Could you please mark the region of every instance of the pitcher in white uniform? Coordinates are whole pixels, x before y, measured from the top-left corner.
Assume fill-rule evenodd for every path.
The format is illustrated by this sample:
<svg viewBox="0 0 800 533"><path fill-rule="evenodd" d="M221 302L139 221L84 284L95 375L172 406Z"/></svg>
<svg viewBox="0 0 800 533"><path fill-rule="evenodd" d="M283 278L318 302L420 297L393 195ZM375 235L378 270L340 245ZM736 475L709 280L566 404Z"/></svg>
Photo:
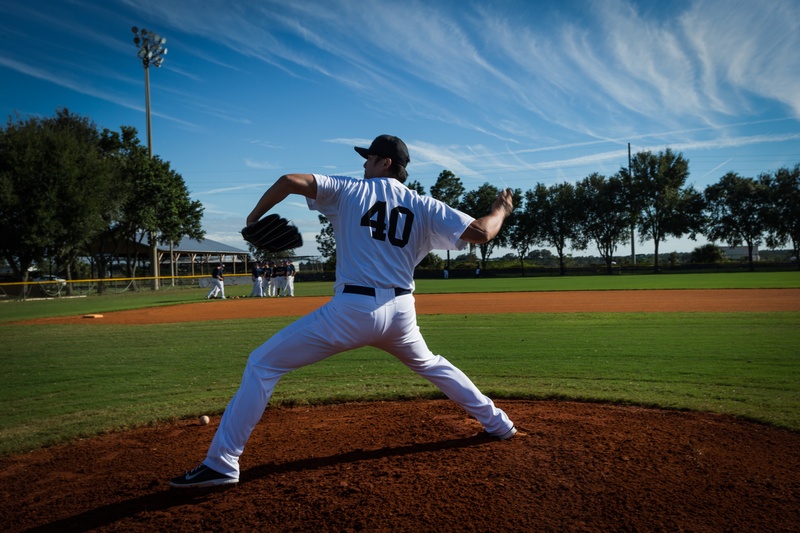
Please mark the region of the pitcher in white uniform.
<svg viewBox="0 0 800 533"><path fill-rule="evenodd" d="M481 392L466 375L443 357L432 353L427 346L417 325L414 301L414 267L433 249L461 250L468 243L482 244L494 238L513 209L511 191L505 189L499 193L488 215L475 219L429 196L422 196L403 185L407 178L406 166L410 160L405 143L397 137L381 134L368 148L354 147L364 159L364 179L314 174L290 174L282 176L267 190L247 218L247 224L252 224L291 194L305 195L309 207L325 215L334 228L337 260L334 296L329 303L281 330L250 354L239 389L226 408L204 461L192 470L171 480L170 485L177 488L214 486L238 482L240 457L253 429L261 418L278 381L287 372L319 361L338 353L368 345L379 348L393 355L410 369L429 381L481 423L488 435L503 439L511 438L517 431L506 414Z"/></svg>

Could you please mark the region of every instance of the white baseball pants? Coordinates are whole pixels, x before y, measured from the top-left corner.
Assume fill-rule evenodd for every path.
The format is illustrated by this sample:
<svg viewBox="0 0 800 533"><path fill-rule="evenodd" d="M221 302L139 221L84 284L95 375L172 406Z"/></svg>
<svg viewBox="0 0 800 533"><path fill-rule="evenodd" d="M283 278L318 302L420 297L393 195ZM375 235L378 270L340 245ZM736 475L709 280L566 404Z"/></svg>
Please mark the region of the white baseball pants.
<svg viewBox="0 0 800 533"><path fill-rule="evenodd" d="M216 278L211 278L211 288L206 297L207 299L210 298L215 297L220 293L222 298L225 298L224 287L224 282Z"/></svg>
<svg viewBox="0 0 800 533"><path fill-rule="evenodd" d="M264 279L261 277L257 277L254 281L254 285L250 295L250 297L261 297L265 296L264 285Z"/></svg>
<svg viewBox="0 0 800 533"><path fill-rule="evenodd" d="M294 297L294 276L286 276L285 281L284 288L282 294L285 296Z"/></svg>
<svg viewBox="0 0 800 533"><path fill-rule="evenodd" d="M269 297L273 297L277 295L278 290L277 289L277 277L270 277L268 283L268 295Z"/></svg>
<svg viewBox="0 0 800 533"><path fill-rule="evenodd" d="M503 435L514 426L504 411L495 406L491 399L482 394L468 377L443 357L432 353L427 346L417 326L413 294L396 297L392 289L376 289L376 297L354 294L336 294L329 303L281 330L250 354L239 389L226 408L204 463L220 473L239 478L239 458L252 431L261 418L276 385L282 376L290 371L322 360L337 353L369 345L382 349L393 355L409 368L435 385L449 398L460 405L483 425L490 435Z"/></svg>
<svg viewBox="0 0 800 533"><path fill-rule="evenodd" d="M286 276L278 276L276 279L276 296L281 296L281 297L286 295Z"/></svg>

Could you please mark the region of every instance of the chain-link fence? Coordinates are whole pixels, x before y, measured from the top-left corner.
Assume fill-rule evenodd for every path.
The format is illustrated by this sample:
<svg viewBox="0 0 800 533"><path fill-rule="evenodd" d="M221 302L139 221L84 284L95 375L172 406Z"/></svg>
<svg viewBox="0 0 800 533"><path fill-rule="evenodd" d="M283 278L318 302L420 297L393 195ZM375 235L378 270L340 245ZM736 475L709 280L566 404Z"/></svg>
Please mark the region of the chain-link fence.
<svg viewBox="0 0 800 533"><path fill-rule="evenodd" d="M75 297L108 293L123 293L129 291L152 290L153 277L67 280L53 276L48 276L25 282L18 282L0 283L0 300L19 300L43 298L52 298ZM159 290L169 290L193 288L208 288L210 284L210 275L206 274L191 276L163 276L158 278L159 284ZM251 274L229 274L225 276L226 286L252 284Z"/></svg>

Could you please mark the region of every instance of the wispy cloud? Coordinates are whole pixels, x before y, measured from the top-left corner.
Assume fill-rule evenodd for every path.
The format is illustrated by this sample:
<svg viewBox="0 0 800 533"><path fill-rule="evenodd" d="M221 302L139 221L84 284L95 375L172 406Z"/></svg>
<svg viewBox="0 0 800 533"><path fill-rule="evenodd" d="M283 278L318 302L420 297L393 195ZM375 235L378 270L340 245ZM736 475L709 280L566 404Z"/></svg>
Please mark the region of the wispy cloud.
<svg viewBox="0 0 800 533"><path fill-rule="evenodd" d="M5 56L0 56L0 66L5 67L29 76L46 81L69 90L106 101L133 110L144 112L144 106L135 104L119 97L112 91L98 90L84 80L62 75L49 70L25 64ZM190 129L199 130L200 126L168 114L153 110L151 114Z"/></svg>
<svg viewBox="0 0 800 533"><path fill-rule="evenodd" d="M252 139L247 141L250 144L270 149L283 149L284 147L280 145L276 144L271 141L258 139Z"/></svg>
<svg viewBox="0 0 800 533"><path fill-rule="evenodd" d="M737 3L735 10L726 0L698 0L680 19L685 37L691 44L703 66L703 87L717 102L732 97L724 90L750 92L779 101L792 110L796 117L800 117L800 64L797 52L800 47L800 33L797 28L800 17L800 4L793 2L756 1ZM738 94L735 101L738 105L747 105L746 94Z"/></svg>
<svg viewBox="0 0 800 533"><path fill-rule="evenodd" d="M503 177L513 182L528 181L534 176L543 173L542 179L549 181L570 181L580 179L592 171L616 172L627 160L627 146L612 150L602 150L568 158L545 159L541 157L533 159L528 156L551 152L563 152L575 148L586 148L592 145L609 144L601 141L554 146L544 148L516 148L501 152L493 152L481 146L436 145L422 142L410 143L409 148L416 161L415 169L423 170L427 167L446 169L467 180L470 187L477 181L498 180L504 183ZM634 153L648 151L655 153L670 149L677 152L694 151L708 151L781 143L800 140L800 133L792 134L744 136L685 142L638 144L633 148ZM726 164L725 161L702 175L701 180ZM580 171L575 174L571 169ZM640 140L648 138L643 135Z"/></svg>
<svg viewBox="0 0 800 533"><path fill-rule="evenodd" d="M263 170L274 170L280 168L280 166L268 161L257 161L250 159L245 159L244 163L246 167L254 169Z"/></svg>
<svg viewBox="0 0 800 533"><path fill-rule="evenodd" d="M187 10L183 4L126 0L129 5L156 13L184 31L208 36L241 54L263 61L298 76L320 75L384 103L399 95L410 111L502 138L539 137L538 119L581 135L594 134L598 117L620 133L629 132L633 116L653 125L676 124L689 120L708 125L748 105L742 93L748 91L779 102L800 113L800 73L796 57L800 35L792 26L800 15L798 4L765 0L737 3L734 10L726 0L702 0L656 8L624 0L612 0L574 5L576 17L544 10L532 27L529 19L517 20L488 7L465 2L455 11L449 3L387 2L381 0L279 3L207 2ZM470 120L458 120L465 103L474 109ZM441 93L450 94L453 104L441 110ZM372 25L382 28L380 32L363 31ZM423 84L417 85L411 98L411 79Z"/></svg>
<svg viewBox="0 0 800 533"><path fill-rule="evenodd" d="M0 65L7 68L34 78L40 79L70 90L98 98L126 107L133 109L140 109L127 101L115 97L115 95L96 90L83 80L70 76L66 76L58 74L49 70L21 62L6 56L0 56Z"/></svg>
<svg viewBox="0 0 800 533"><path fill-rule="evenodd" d="M709 149L732 148L762 144L782 143L783 142L800 140L800 133L793 134L771 135L762 135L748 136L733 138L715 139L704 141L698 141L670 144L655 145L652 149L662 149L667 147L671 147L675 150L690 150Z"/></svg>
<svg viewBox="0 0 800 533"><path fill-rule="evenodd" d="M716 171L728 164L731 160L730 158L729 158L716 166L705 173L700 177L701 179L706 177L712 174Z"/></svg>
<svg viewBox="0 0 800 533"><path fill-rule="evenodd" d="M256 189L263 189L263 185L259 184L250 184L246 185L221 188L211 189L204 191L194 193L195 196L210 196L224 194L228 194L234 192Z"/></svg>

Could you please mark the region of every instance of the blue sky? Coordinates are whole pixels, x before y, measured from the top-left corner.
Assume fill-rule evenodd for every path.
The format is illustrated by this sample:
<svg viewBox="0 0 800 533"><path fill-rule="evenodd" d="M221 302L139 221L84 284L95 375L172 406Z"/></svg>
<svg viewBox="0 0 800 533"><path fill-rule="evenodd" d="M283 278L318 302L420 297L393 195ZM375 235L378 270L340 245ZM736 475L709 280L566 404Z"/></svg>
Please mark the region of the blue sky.
<svg viewBox="0 0 800 533"><path fill-rule="evenodd" d="M262 193L281 173L308 172L362 176L362 160L352 148L386 132L402 137L410 148L409 175L429 190L442 170L451 170L471 191L485 182L527 190L537 185L579 181L594 171L609 176L627 164L627 143L633 151L674 149L690 161L690 183L701 190L731 170L750 177L800 163L800 0L674 0L667 2L615 0L494 0L312 0L95 0L0 0L0 111L6 120L11 114L51 116L59 106L92 119L101 128L135 127L146 144L144 75L130 27L148 28L166 37L168 52L163 66L150 72L153 150L183 176L193 197L205 205L204 226L208 238L246 249L238 230ZM299 225L306 242L298 255L318 255L314 238L321 225L300 197L292 197L276 209ZM662 244L660 252L688 251L705 242L671 239ZM653 253L653 243L636 244L638 253ZM617 252L629 255L629 243ZM592 249L574 255L598 254Z"/></svg>

